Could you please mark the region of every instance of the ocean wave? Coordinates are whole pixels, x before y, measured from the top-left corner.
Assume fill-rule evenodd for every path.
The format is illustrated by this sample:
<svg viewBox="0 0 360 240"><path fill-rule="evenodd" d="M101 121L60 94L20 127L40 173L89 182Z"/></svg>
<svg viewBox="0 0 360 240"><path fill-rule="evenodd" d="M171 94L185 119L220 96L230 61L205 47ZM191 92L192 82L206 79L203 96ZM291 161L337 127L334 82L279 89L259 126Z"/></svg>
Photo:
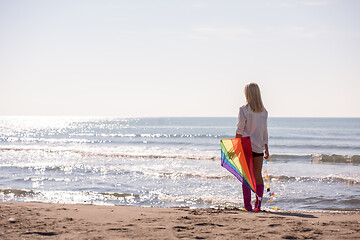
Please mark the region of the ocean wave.
<svg viewBox="0 0 360 240"><path fill-rule="evenodd" d="M336 154L330 155L321 154L317 155L312 155L313 159L312 160L313 163L340 163L357 164L355 165L360 164L360 155L334 155Z"/></svg>
<svg viewBox="0 0 360 240"><path fill-rule="evenodd" d="M274 134L268 137L273 141L276 140L289 141L294 140L298 142L300 141L300 140L304 142L308 142L309 140L314 141L330 142L342 140L340 141L347 141L349 138L349 134L348 134L341 136L342 135L330 136L326 135L326 136L319 135L315 135L312 133L310 133L310 134L302 136L297 135L289 136L278 135ZM360 136L355 134L351 136L352 139L356 141L360 141Z"/></svg>
<svg viewBox="0 0 360 240"><path fill-rule="evenodd" d="M17 152L26 151L39 151L50 152L54 153L55 152L69 152L81 155L83 157L91 157L114 158L138 158L143 159L141 158L154 159L173 159L194 160L221 160L220 156L190 155L191 154L185 155L167 154L130 154L126 153L108 152L109 153L82 150L76 149L59 149L53 148L29 147L31 148L25 147L26 148L18 147L0 147L0 151L19 151Z"/></svg>
<svg viewBox="0 0 360 240"><path fill-rule="evenodd" d="M32 166L16 165L18 166L3 165L0 167L7 168L21 168L34 169L46 171L58 171L71 172L75 171L90 172L94 173L99 172L111 174L141 175L148 176L152 178L177 179L185 178L206 179L229 179L233 178L233 175L225 173L226 174L206 174L199 172L184 172L158 171L150 169L130 168L123 168L118 166L114 167L97 167L84 166L82 163L77 165L69 166L68 165L46 166ZM47 181L64 182L71 182L80 181L78 177L65 177L61 178L47 177L27 177L14 179L11 181L37 182Z"/></svg>
<svg viewBox="0 0 360 240"><path fill-rule="evenodd" d="M238 196L224 196L220 194L205 194L193 196L184 196L177 194L172 194L159 191L151 191L142 195L132 193L120 192L75 191L62 191L40 190L39 191L22 189L0 189L0 197L2 197L2 201L33 201L51 203L84 204L105 205L120 205L151 206L205 208L226 209L238 209L242 208L243 202L242 197ZM293 209L297 210L314 211L360 211L360 200L354 196L349 196L342 198L335 198L332 196L326 196L298 197L296 194L292 197L282 197L279 195L275 200L275 205L267 204L268 197L265 193L264 199L263 208L269 210L276 206L282 209Z"/></svg>
<svg viewBox="0 0 360 240"><path fill-rule="evenodd" d="M218 196L218 197L211 196L197 197L172 196L167 194L159 194L157 198L161 201L168 202L172 202L178 204L179 206L200 205L217 206L215 207L225 206L223 207L230 206L238 206L242 201L242 199L235 198L231 199Z"/></svg>
<svg viewBox="0 0 360 240"><path fill-rule="evenodd" d="M150 175L161 178L175 179L182 178L187 178L206 179L229 179L234 178L233 175L229 174L220 174L222 175L216 174L207 174L192 172L173 172L157 171L145 170L139 171L140 170L136 171L139 172L145 175Z"/></svg>
<svg viewBox="0 0 360 240"><path fill-rule="evenodd" d="M62 171L67 172L72 171L97 172L101 172L109 174L141 175L143 175L151 178L170 179L174 180L181 179L194 179L213 180L230 179L235 178L233 175L226 172L222 173L213 173L209 174L194 170L193 172L185 171L160 171L147 168L141 169L137 167L135 168L123 168L118 166L114 167L92 167L88 166L86 167L82 164L74 166L42 166L42 169L48 171ZM269 180L273 182L294 182L307 183L311 182L328 183L340 183L350 185L360 185L360 177L339 176L335 175L321 176L299 176L277 175L269 175ZM71 177L62 178L42 177L27 177L19 180L36 182L40 181L57 181L70 182L79 181L78 177L71 178ZM22 168L37 169L37 167L31 166L7 166L9 167Z"/></svg>
<svg viewBox="0 0 360 240"><path fill-rule="evenodd" d="M312 158L312 155L308 154L309 155L299 155L283 154L271 154L269 159L268 161L285 160L294 160L298 159L301 160L305 159L308 160Z"/></svg>
<svg viewBox="0 0 360 240"><path fill-rule="evenodd" d="M351 145L332 144L326 143L328 144L319 144L313 143L315 144L272 144L271 146L272 148L285 149L338 149L349 150L347 149L356 150L360 150L360 149L359 145Z"/></svg>
<svg viewBox="0 0 360 240"><path fill-rule="evenodd" d="M0 142L8 142L15 143L13 142L33 143L53 143L51 144L58 143L63 143L67 144L72 143L80 143L78 144L91 143L97 142L101 143L102 141L98 139L92 140L80 138L53 138L35 137L2 137L1 139L0 137Z"/></svg>
<svg viewBox="0 0 360 240"><path fill-rule="evenodd" d="M108 201L114 201L114 200L122 202L140 202L140 195L131 193L117 193L105 192L83 191L55 191L39 190L13 189L9 188L5 189L0 189L0 196L6 201L26 201L30 200L34 201L51 202L76 203L80 203L87 204L96 202L101 205ZM112 206L113 205L117 202L113 202Z"/></svg>
<svg viewBox="0 0 360 240"><path fill-rule="evenodd" d="M136 143L137 142L141 142L141 139L181 139L185 138L192 139L194 138L199 139L217 139L230 138L234 137L229 135L211 134L185 133L178 134L174 133L170 134L166 133L109 133L84 132L86 133L80 132L82 133L68 133L64 135L63 133L56 134L52 134L48 136L43 134L36 134L25 136L12 136L14 135L4 136L0 137L0 142L49 142L54 143L65 142L63 143L72 142L86 143L97 142L112 142L119 138L132 139L137 139ZM55 137L60 136L62 137Z"/></svg>
<svg viewBox="0 0 360 240"><path fill-rule="evenodd" d="M110 193L106 192L104 193L99 193L102 195L107 198L114 200L115 199L127 199L125 200L132 199L140 199L140 195L128 193Z"/></svg>
<svg viewBox="0 0 360 240"><path fill-rule="evenodd" d="M360 185L360 179L353 177L334 176L314 177L303 177L280 175L269 175L270 181L274 181L287 182L291 181L302 182L321 182L330 183L335 182L344 183L350 185ZM230 179L235 177L230 174L213 175L209 175L196 173L182 173L160 172L152 172L144 171L143 174L151 174L156 175L160 177L167 178L187 178L210 179Z"/></svg>
<svg viewBox="0 0 360 240"><path fill-rule="evenodd" d="M116 158L127 158L150 159L170 159L193 160L204 160L219 161L221 160L220 153L216 155L212 153L210 154L203 154L199 153L198 155L187 153L189 154L173 154L177 151L183 151L178 149L173 149L166 154L160 153L147 153L141 154L121 152L115 152L112 150L99 148L98 151L93 151L84 149L76 149L49 147L32 146L26 147L21 147L13 146L11 147L0 147L0 152L13 151L19 152L24 151L40 151L54 153L58 152L61 153L71 153L78 154L82 157ZM304 161L308 161L312 163L332 163L360 165L360 155L347 155L325 154L310 154L306 155L280 154L272 154L268 160L269 162L274 161L284 161L291 160ZM142 148L139 152L144 152Z"/></svg>
<svg viewBox="0 0 360 240"><path fill-rule="evenodd" d="M85 157L104 157L109 158L107 157L116 158L138 158L143 159L141 158L154 159L173 159L194 160L219 160L222 158L213 156L209 156L183 155L171 155L151 154L143 154L145 155L137 154L116 153L108 153L90 152L78 150L72 150L72 152L77 153Z"/></svg>
<svg viewBox="0 0 360 240"><path fill-rule="evenodd" d="M335 176L312 177L295 176L277 175L269 175L270 182L271 181L275 181L286 182L290 181L305 182L324 182L328 183L337 182L343 183L351 185L360 185L360 179L358 178L353 177Z"/></svg>
<svg viewBox="0 0 360 240"><path fill-rule="evenodd" d="M336 163L351 164L356 165L360 164L360 155L348 155L326 154L316 154L300 155L282 154L284 155L278 154L274 154L270 155L270 159L267 161L271 161L296 160L303 160L310 161L313 163Z"/></svg>
<svg viewBox="0 0 360 240"><path fill-rule="evenodd" d="M13 197L25 197L32 196L37 194L37 191L33 190L14 189L13 189L0 189L0 194L3 195L9 195Z"/></svg>

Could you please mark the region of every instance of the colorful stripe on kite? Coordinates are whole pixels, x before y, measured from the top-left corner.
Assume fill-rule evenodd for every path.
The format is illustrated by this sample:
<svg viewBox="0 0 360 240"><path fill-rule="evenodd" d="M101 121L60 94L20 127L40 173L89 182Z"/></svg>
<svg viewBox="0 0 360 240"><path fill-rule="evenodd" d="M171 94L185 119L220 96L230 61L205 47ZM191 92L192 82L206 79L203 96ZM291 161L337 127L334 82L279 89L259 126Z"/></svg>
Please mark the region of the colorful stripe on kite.
<svg viewBox="0 0 360 240"><path fill-rule="evenodd" d="M234 175L242 184L250 188L254 192L256 193L256 185L253 166L253 161L251 144L250 137L242 137L244 138L227 139L223 139L220 141L221 145L221 165Z"/></svg>

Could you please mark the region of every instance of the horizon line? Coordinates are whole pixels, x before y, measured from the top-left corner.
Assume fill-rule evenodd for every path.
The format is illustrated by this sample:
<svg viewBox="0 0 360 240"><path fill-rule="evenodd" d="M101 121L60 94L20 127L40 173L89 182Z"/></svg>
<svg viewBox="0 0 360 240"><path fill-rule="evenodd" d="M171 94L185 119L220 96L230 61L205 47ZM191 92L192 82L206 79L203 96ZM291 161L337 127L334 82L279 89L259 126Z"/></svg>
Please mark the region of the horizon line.
<svg viewBox="0 0 360 240"><path fill-rule="evenodd" d="M126 116L106 115L0 115L0 118L28 118L26 117L33 118L38 118L42 117L47 118L120 118L124 119L135 118L237 118L237 116ZM307 116L269 116L269 118L321 118L326 119L324 118L330 119L328 118L339 119L356 119L360 118L360 117L332 117L327 116L323 117Z"/></svg>

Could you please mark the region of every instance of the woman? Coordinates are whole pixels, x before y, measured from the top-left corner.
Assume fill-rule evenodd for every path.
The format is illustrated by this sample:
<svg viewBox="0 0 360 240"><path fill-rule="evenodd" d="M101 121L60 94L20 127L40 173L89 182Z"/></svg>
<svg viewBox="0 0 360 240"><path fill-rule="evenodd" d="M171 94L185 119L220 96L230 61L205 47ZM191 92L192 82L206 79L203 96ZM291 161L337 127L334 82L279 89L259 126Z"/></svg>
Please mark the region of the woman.
<svg viewBox="0 0 360 240"><path fill-rule="evenodd" d="M253 154L253 162L256 185L256 194L255 211L259 211L261 208L261 203L264 187L262 175L262 168L263 158L267 159L269 157L268 144L268 140L267 121L268 113L263 104L259 87L256 83L248 83L245 87L246 104L239 109L238 121L236 133L236 138L238 138L250 136L251 143ZM252 212L251 197L251 193L249 188L243 185L242 186L245 209Z"/></svg>

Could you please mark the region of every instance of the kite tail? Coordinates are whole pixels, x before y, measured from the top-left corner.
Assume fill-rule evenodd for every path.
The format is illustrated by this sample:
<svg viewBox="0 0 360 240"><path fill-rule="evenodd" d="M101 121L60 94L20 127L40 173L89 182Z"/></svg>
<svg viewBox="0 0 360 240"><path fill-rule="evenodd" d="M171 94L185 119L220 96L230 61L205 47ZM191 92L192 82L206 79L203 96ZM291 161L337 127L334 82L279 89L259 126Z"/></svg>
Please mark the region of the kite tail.
<svg viewBox="0 0 360 240"><path fill-rule="evenodd" d="M265 183L266 193L268 194L268 198L266 202L265 201L264 206L267 206L268 203L272 203L275 199L275 193L271 191L270 185L270 181L267 169L266 170L267 160L264 160L263 162L265 170L264 169L265 179ZM273 208L274 210L278 210L278 209L275 205Z"/></svg>

